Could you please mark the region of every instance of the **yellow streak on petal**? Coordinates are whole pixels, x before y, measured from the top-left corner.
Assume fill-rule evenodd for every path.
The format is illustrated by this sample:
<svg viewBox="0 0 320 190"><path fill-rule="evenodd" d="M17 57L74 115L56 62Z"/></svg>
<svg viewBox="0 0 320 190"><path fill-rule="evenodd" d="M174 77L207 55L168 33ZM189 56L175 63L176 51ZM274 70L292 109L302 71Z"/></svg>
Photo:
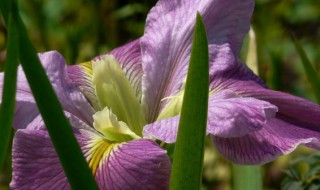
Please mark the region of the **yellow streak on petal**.
<svg viewBox="0 0 320 190"><path fill-rule="evenodd" d="M82 63L78 64L83 67L85 69L85 73L86 71L88 75L89 74L92 78L93 73L92 68L92 62L90 61Z"/></svg>
<svg viewBox="0 0 320 190"><path fill-rule="evenodd" d="M106 157L110 155L111 151L114 147L118 146L118 143L112 143L106 140L102 139L98 139L98 140L94 142L93 141L91 145L93 145L90 151L89 152L91 153L91 157L89 160L89 167L92 171L93 175L95 175L95 174L100 162L104 160Z"/></svg>

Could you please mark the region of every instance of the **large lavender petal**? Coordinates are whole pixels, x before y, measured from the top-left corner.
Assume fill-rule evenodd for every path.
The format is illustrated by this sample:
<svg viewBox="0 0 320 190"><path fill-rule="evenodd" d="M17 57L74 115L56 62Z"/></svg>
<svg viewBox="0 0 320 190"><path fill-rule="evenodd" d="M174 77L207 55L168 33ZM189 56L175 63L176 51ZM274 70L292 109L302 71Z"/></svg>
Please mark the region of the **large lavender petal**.
<svg viewBox="0 0 320 190"><path fill-rule="evenodd" d="M206 26L208 36L211 65L218 60L224 59L227 64L232 64L233 62L229 63L228 59L234 59L234 55L238 53L244 36L249 29L249 22L253 9L254 1L248 0L242 1L230 0L232 1L216 0L187 0L183 1L175 0L160 0L157 4L150 12L147 18L145 33L141 40L142 57L144 74L142 82L143 100L144 105L148 114L148 121L154 121L160 111L168 101L159 101L165 97L178 93L185 78L190 57L191 43L196 12L199 11L203 18ZM220 64L221 68L227 66Z"/></svg>
<svg viewBox="0 0 320 190"><path fill-rule="evenodd" d="M167 189L170 175L170 161L166 154L166 151L160 148L157 144L150 140L145 139L141 139L120 144L109 141L76 117L68 113L66 113L71 124L74 128L74 132L79 143L93 173L100 189L128 189L133 188L152 189L156 188L163 189ZM70 189L70 188L60 163L47 132L44 128L43 123L38 117L27 129L22 129L18 130L14 138L13 149L13 178L10 185L12 189Z"/></svg>
<svg viewBox="0 0 320 190"><path fill-rule="evenodd" d="M235 163L240 164L263 164L269 162L273 160L277 157L291 152L300 144L309 146L313 148L320 149L320 133L310 130L298 127L297 126L277 118L268 121L266 126L259 131L246 135L242 137L230 138L225 138L213 136L213 141L217 148L220 153L227 159Z"/></svg>

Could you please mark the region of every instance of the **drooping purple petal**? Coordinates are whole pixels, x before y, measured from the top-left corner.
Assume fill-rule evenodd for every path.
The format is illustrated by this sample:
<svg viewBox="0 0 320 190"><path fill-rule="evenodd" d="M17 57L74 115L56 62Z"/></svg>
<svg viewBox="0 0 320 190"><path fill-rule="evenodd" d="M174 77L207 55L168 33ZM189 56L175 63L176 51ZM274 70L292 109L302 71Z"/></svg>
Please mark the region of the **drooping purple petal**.
<svg viewBox="0 0 320 190"><path fill-rule="evenodd" d="M77 139L93 173L100 189L128 189L132 188L147 189L167 189L170 175L170 161L166 154L166 151L160 148L155 142L145 139L141 139L120 144L108 141L100 134L73 115L66 113L70 123L73 127L74 132ZM64 174L63 170L47 132L44 128L43 123L38 116L30 125L27 129L22 129L18 130L14 138L13 149L13 178L10 185L12 189L71 189ZM107 150L110 145L111 149Z"/></svg>
<svg viewBox="0 0 320 190"><path fill-rule="evenodd" d="M239 63L233 68L225 71L221 73L212 81L210 89L216 91L223 90L227 90L236 94L241 97L250 97L269 102L274 105L278 107L278 111L277 115L284 120L288 120L295 124L315 131L320 132L320 106L316 104L305 99L282 92L271 90L266 88L262 81L250 70L243 64Z"/></svg>
<svg viewBox="0 0 320 190"><path fill-rule="evenodd" d="M240 164L263 164L269 162L273 160L277 157L291 152L299 145L306 145L315 148L320 149L320 133L311 130L305 129L284 121L278 118L276 118L268 121L266 125L261 130L246 135L242 137L229 138L225 138L213 136L213 141L217 148L220 153L227 159L235 163Z"/></svg>
<svg viewBox="0 0 320 190"><path fill-rule="evenodd" d="M59 160L48 136L47 131L43 130L33 130L19 129L16 133L14 138L13 145L13 175L12 180L10 184L11 189L44 189L48 190L59 189L70 189L67 179L61 166Z"/></svg>
<svg viewBox="0 0 320 190"><path fill-rule="evenodd" d="M206 26L208 36L211 66L220 57L227 59L231 56L238 53L244 36L249 29L249 20L252 13L254 2L250 0L240 1L208 0L187 0L183 1L175 0L160 0L157 4L150 12L148 16L144 35L141 40L142 57L144 74L142 82L143 90L143 102L147 113L149 113L147 121L151 122L154 121L160 111L168 101L159 101L164 98L177 93L180 89L185 78L189 61L193 28L195 21L196 12L199 11L203 18Z"/></svg>
<svg viewBox="0 0 320 190"><path fill-rule="evenodd" d="M109 157L104 160L96 173L95 177L99 184L101 189L168 189L169 185L170 169L171 166L170 161L166 154L166 151L162 150L155 142L145 139L139 139L120 145L111 152Z"/></svg>
<svg viewBox="0 0 320 190"><path fill-rule="evenodd" d="M308 129L318 132L320 132L320 106L312 102L302 98L295 96L282 92L262 88L256 89L248 88L240 93L244 96L249 96L269 102L275 105L280 109L278 114L281 119L289 121L295 124Z"/></svg>
<svg viewBox="0 0 320 190"><path fill-rule="evenodd" d="M267 102L252 98L247 98L235 97L223 99L217 97L221 95L212 95L209 99L208 118L207 133L209 133L221 137L240 137L252 132L260 130L266 125L267 121L275 116L277 111L277 107Z"/></svg>

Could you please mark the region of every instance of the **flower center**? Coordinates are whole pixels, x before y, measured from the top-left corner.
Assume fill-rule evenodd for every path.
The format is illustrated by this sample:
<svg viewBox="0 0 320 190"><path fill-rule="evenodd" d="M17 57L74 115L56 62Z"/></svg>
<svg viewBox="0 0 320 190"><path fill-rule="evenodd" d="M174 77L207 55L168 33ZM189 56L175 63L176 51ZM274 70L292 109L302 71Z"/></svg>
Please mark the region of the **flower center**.
<svg viewBox="0 0 320 190"><path fill-rule="evenodd" d="M146 124L145 115L138 99L135 94L133 89L128 79L115 58L110 55L106 55L93 61L92 67L93 75L93 84L100 108L103 111L98 111L94 116L94 127L102 133L108 138L115 141L120 142L131 140L140 136L142 136L142 127Z"/></svg>

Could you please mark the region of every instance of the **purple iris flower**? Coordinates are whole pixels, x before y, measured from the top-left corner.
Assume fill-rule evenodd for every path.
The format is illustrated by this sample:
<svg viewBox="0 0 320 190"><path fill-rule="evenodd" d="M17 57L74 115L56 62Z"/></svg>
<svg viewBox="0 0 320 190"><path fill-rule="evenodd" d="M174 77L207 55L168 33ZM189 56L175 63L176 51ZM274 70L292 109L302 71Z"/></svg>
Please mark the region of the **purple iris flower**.
<svg viewBox="0 0 320 190"><path fill-rule="evenodd" d="M288 94L267 89L263 82L237 58L244 37L249 29L249 23L254 5L254 0L160 0L148 15L144 35L139 39L98 57L88 62L73 66L67 66L63 57L55 51L39 54L40 59L68 118L97 183L101 189L168 189L171 163L165 151L153 139L158 139L167 143L175 143L189 59L196 12L199 11L205 23L209 42L210 64L210 89L207 133L211 135L214 143L221 154L230 161L240 164L263 164L292 151L300 144L320 149L320 107L316 104ZM70 188L35 103L23 72L20 67L18 79L17 99L14 126L17 130L13 144L13 179L11 183L11 189L66 189ZM4 75L0 74L1 84Z"/></svg>

